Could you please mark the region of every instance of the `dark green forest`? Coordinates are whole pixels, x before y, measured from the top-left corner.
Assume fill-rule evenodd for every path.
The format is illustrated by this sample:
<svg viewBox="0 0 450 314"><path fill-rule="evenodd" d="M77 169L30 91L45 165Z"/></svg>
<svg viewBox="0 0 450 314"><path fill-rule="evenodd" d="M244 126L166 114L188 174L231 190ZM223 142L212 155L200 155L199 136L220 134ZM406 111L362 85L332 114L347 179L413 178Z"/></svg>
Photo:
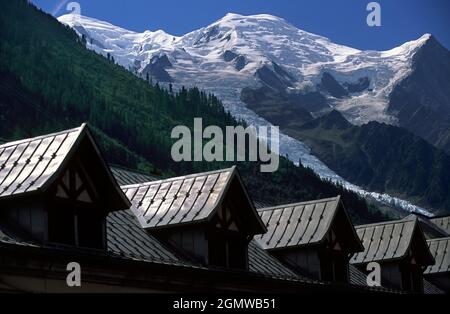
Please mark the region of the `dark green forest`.
<svg viewBox="0 0 450 314"><path fill-rule="evenodd" d="M225 111L219 99L194 88L173 92L139 78L115 63L113 59L103 57L85 48L85 44L74 31L61 24L54 18L22 0L7 1L0 0L2 7L0 14L0 137L11 140L33 136L75 127L88 122L108 162L145 172L166 176L170 176L229 167L230 163L220 162L176 163L172 161L170 153L174 140L170 139L171 130L178 125L192 126L194 117L202 117L204 124L222 126L242 124ZM321 179L310 170L294 164L285 158L281 158L279 171L272 174L260 172L260 163L240 162L238 167L253 199L271 204L295 202L341 195L355 222L383 221L386 217L355 194Z"/></svg>

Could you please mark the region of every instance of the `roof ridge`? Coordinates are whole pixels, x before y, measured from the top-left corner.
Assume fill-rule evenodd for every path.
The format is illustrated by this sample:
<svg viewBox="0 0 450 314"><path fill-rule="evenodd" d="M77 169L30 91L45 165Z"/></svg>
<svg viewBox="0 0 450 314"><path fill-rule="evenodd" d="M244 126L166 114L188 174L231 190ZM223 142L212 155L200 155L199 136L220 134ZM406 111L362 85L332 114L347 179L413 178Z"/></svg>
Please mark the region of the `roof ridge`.
<svg viewBox="0 0 450 314"><path fill-rule="evenodd" d="M300 205L303 205L316 204L328 202L338 200L340 199L340 196L336 196L338 197L329 198L314 200L306 201L302 202L285 204L274 206L269 207L265 208L260 208L259 207L258 212L262 212L267 211L274 210L282 208L292 207L296 207Z"/></svg>
<svg viewBox="0 0 450 314"><path fill-rule="evenodd" d="M174 177L155 181L151 181L143 183L139 183L135 184L121 186L122 189L139 187L148 186L156 184L171 182L181 180L189 179L197 177L209 175L222 173L230 171L232 172L236 170L236 169L235 165L233 167L220 170L209 171L209 172L196 173L183 176Z"/></svg>
<svg viewBox="0 0 450 314"><path fill-rule="evenodd" d="M425 241L429 242L444 241L448 241L450 240L450 236L448 237L438 238L428 239Z"/></svg>
<svg viewBox="0 0 450 314"><path fill-rule="evenodd" d="M15 146L19 145L23 143L34 141L47 138L48 137L52 137L64 134L75 132L80 132L80 133L84 130L87 125L88 124L84 123L82 125L76 128L69 129L52 133L47 134L34 137L7 142L0 144L0 148L6 148L11 146Z"/></svg>
<svg viewBox="0 0 450 314"><path fill-rule="evenodd" d="M355 229L365 228L375 226L387 225L392 224L401 223L405 223L410 222L414 220L417 221L419 217L415 216L414 219L405 219L409 216L406 217L402 219L387 221L374 223L359 225L355 225Z"/></svg>
<svg viewBox="0 0 450 314"><path fill-rule="evenodd" d="M430 217L429 220L434 220L441 219L450 218L450 215L444 215L440 216Z"/></svg>
<svg viewBox="0 0 450 314"><path fill-rule="evenodd" d="M159 175L154 173L150 173L150 174L143 171L129 168L128 167L115 164L111 163L108 163L108 166L112 169L116 169L129 172L135 174L136 174L153 177L160 177Z"/></svg>

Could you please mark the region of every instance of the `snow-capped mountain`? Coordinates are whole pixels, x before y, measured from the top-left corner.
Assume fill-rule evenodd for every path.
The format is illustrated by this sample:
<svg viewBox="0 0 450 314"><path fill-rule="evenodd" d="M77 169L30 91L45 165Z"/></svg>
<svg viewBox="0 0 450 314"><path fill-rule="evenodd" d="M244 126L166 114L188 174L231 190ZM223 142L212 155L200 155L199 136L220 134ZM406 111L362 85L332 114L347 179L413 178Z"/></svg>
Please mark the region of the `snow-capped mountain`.
<svg viewBox="0 0 450 314"><path fill-rule="evenodd" d="M87 47L105 55L110 54L119 64L144 77L148 75L160 82L171 83L175 86L195 86L217 95L233 115L256 126L270 124L267 117L258 115L244 102L243 91L249 92L265 88L285 98L293 96L302 100L299 104L313 116L317 116L336 108L351 122L358 125L372 121L399 124L405 116L393 103L393 94L398 94L398 87L415 74L419 53L435 39L429 34L388 51L363 51L333 43L329 39L298 29L283 19L269 15L244 16L236 14L230 14L208 26L179 37L168 34L161 30L139 33L127 30L102 21L74 14L58 17L59 21L75 29L78 35L86 37ZM344 180L311 154L310 149L301 142L282 134L280 152L295 161L301 161L304 165L313 169L322 177L340 183L361 194L414 211L428 212L408 202L385 194L368 192Z"/></svg>
<svg viewBox="0 0 450 314"><path fill-rule="evenodd" d="M264 83L276 88L282 88L290 93L307 93L317 90L321 84L324 72L330 74L341 86L345 87L350 97L341 97L332 92L325 92L329 106L339 110L354 124L360 124L375 120L382 122L395 123L396 117L386 111L389 101L389 96L395 84L407 76L412 69L412 58L418 49L430 38L429 34L388 51L362 51L333 43L329 39L300 30L280 18L269 15L244 16L235 14L229 14L213 24L180 37L173 36L162 31L137 33L94 19L72 14L60 16L59 21L72 27L80 34L85 35L91 48L104 54L110 53L119 64L144 74L148 72L158 80L211 86L216 84L220 90L224 83L232 80L234 86L241 88L258 85ZM165 64L157 64L163 59ZM315 111L326 109L318 107Z"/></svg>

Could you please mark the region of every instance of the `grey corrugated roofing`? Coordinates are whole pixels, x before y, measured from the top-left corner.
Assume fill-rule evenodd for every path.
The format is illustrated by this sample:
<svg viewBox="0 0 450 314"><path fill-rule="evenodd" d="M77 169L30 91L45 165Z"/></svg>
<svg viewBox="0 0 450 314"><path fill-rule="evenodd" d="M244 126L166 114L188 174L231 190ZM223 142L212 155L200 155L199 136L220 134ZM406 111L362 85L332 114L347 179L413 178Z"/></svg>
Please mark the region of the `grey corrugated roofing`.
<svg viewBox="0 0 450 314"><path fill-rule="evenodd" d="M290 278L301 279L304 281L312 282L312 280L299 276L291 270L283 265L279 260L272 256L260 246L255 240L250 242L248 249L249 259L249 270L253 272L262 274L267 275L272 277L285 278Z"/></svg>
<svg viewBox="0 0 450 314"><path fill-rule="evenodd" d="M109 203L110 210L120 210L129 207L130 203L116 182L109 168L104 161L86 124L84 124L80 127L60 132L32 138L7 143L0 145L0 200L9 199L15 197L22 196L45 191L58 177L62 172L83 141L87 138L92 145L93 150L97 155L99 159L99 163L103 168L105 176L107 179L106 183L114 194L110 195Z"/></svg>
<svg viewBox="0 0 450 314"><path fill-rule="evenodd" d="M445 292L427 280L425 279L424 278L423 283L424 294L445 294Z"/></svg>
<svg viewBox="0 0 450 314"><path fill-rule="evenodd" d="M358 235L361 240L364 247L364 251L356 254L351 258L350 262L356 264L378 261L401 259L406 255L410 248L414 233L418 229L422 232L418 224L418 220L416 216L411 216L407 219L366 225L356 226L356 230ZM425 258L431 265L432 261L432 257L428 250L425 252L421 252ZM424 241L426 239L422 236Z"/></svg>
<svg viewBox="0 0 450 314"><path fill-rule="evenodd" d="M124 186L128 185L141 184L153 181L160 180L160 179L155 176L129 170L116 166L111 166L111 170L119 185Z"/></svg>
<svg viewBox="0 0 450 314"><path fill-rule="evenodd" d="M255 237L263 248L270 250L291 247L295 247L320 243L328 232L340 204L340 197L326 199L299 203L266 208L258 210L262 220L266 225L268 232L262 235Z"/></svg>
<svg viewBox="0 0 450 314"><path fill-rule="evenodd" d="M172 225L188 224L189 223L206 221L215 213L224 197L233 179L239 176L235 167L228 169L191 175L140 184L131 185L122 187L123 190L132 203L131 209L139 221L142 227L147 228L160 228ZM259 229L265 230L264 226L260 220L258 215L250 199L248 199L249 204L254 212L260 226Z"/></svg>
<svg viewBox="0 0 450 314"><path fill-rule="evenodd" d="M358 269L355 265L349 264L349 280L351 284L356 285L363 286L367 286L367 277L362 271Z"/></svg>
<svg viewBox="0 0 450 314"><path fill-rule="evenodd" d="M353 255L351 262L356 264L384 260L403 258L408 251L417 221L414 217L414 219L396 221L359 226L356 226L357 233L360 238L365 249L364 251Z"/></svg>
<svg viewBox="0 0 450 314"><path fill-rule="evenodd" d="M48 182L52 179L57 171L63 164L70 151L72 150L84 129L84 125L82 127L48 135L7 143L0 146L0 198L6 198L11 196L33 192L44 188Z"/></svg>
<svg viewBox="0 0 450 314"><path fill-rule="evenodd" d="M432 222L442 229L448 233L446 234L450 234L450 216L446 216L448 217L442 217L434 218L430 219L431 221Z"/></svg>
<svg viewBox="0 0 450 314"><path fill-rule="evenodd" d="M273 207L273 204L270 204L266 202L262 201L254 200L253 202L256 209L257 207L258 211L260 209L266 208Z"/></svg>
<svg viewBox="0 0 450 314"><path fill-rule="evenodd" d="M431 253L435 260L435 264L430 266L425 270L424 274L434 274L441 273L450 272L450 238L442 238L440 239L433 239L427 241Z"/></svg>
<svg viewBox="0 0 450 314"><path fill-rule="evenodd" d="M225 189L232 177L234 169L227 169L225 170L202 174L175 178L166 180L154 181L146 183L126 186L122 188L132 203L131 209L138 219L142 227L147 228L154 228L159 226L163 226L186 223L203 220L209 217L211 213L215 210Z"/></svg>
<svg viewBox="0 0 450 314"><path fill-rule="evenodd" d="M158 241L157 239L150 235L141 228L131 212L129 211L122 211L118 212L110 213L107 219L107 236L108 250L121 256L126 257L151 261L158 261L171 264L179 264L184 265L191 264L187 261L183 261L167 248Z"/></svg>

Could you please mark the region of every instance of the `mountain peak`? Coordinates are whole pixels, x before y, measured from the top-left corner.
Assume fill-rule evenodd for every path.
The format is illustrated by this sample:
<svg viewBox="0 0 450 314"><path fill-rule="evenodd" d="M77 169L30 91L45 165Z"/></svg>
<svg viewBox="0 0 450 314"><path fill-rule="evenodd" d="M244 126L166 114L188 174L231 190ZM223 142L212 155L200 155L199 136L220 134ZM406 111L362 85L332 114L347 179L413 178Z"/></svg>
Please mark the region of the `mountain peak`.
<svg viewBox="0 0 450 314"><path fill-rule="evenodd" d="M420 37L419 40L428 40L432 38L434 38L432 34L430 33L426 33Z"/></svg>
<svg viewBox="0 0 450 314"><path fill-rule="evenodd" d="M94 18L85 16L78 14L72 13L68 13L70 14L63 15L57 18L58 21L71 27L81 26L85 28L85 27L95 29L99 31L104 31L109 32L113 31L121 35L128 34L135 34L135 32L128 30L112 24L108 22L99 20Z"/></svg>
<svg viewBox="0 0 450 314"><path fill-rule="evenodd" d="M426 33L428 34L425 34L416 41L422 43L421 47L430 46L434 47L438 47L443 50L448 51L448 49L443 46L432 34Z"/></svg>
<svg viewBox="0 0 450 314"><path fill-rule="evenodd" d="M264 20L281 21L285 22L285 20L284 19L273 15L267 14L265 14L243 15L229 12L221 19L224 20L229 20L233 19L238 20L248 19L259 20Z"/></svg>
<svg viewBox="0 0 450 314"><path fill-rule="evenodd" d="M434 37L431 34L427 33L415 40L410 41L403 44L402 45L387 51L384 51L383 54L384 56L405 55L412 55L416 52L423 46L431 40L431 41L435 41Z"/></svg>
<svg viewBox="0 0 450 314"><path fill-rule="evenodd" d="M324 115L306 123L300 128L303 130L309 130L319 128L326 130L335 129L340 130L344 130L352 127L352 124L346 120L340 112L336 110L332 110L332 111Z"/></svg>
<svg viewBox="0 0 450 314"><path fill-rule="evenodd" d="M326 127L331 128L344 129L350 127L351 125L344 117L339 111L334 109L328 114L322 117L322 122Z"/></svg>
<svg viewBox="0 0 450 314"><path fill-rule="evenodd" d="M244 25L249 25L261 23L278 23L291 25L287 21L282 18L273 15L267 14L243 15L235 13L227 13L224 17L218 20L211 25L235 26Z"/></svg>
<svg viewBox="0 0 450 314"><path fill-rule="evenodd" d="M410 42L410 43L414 43L419 46L421 46L425 44L430 41L434 41L436 40L433 35L429 33L426 33L420 37L416 40Z"/></svg>

